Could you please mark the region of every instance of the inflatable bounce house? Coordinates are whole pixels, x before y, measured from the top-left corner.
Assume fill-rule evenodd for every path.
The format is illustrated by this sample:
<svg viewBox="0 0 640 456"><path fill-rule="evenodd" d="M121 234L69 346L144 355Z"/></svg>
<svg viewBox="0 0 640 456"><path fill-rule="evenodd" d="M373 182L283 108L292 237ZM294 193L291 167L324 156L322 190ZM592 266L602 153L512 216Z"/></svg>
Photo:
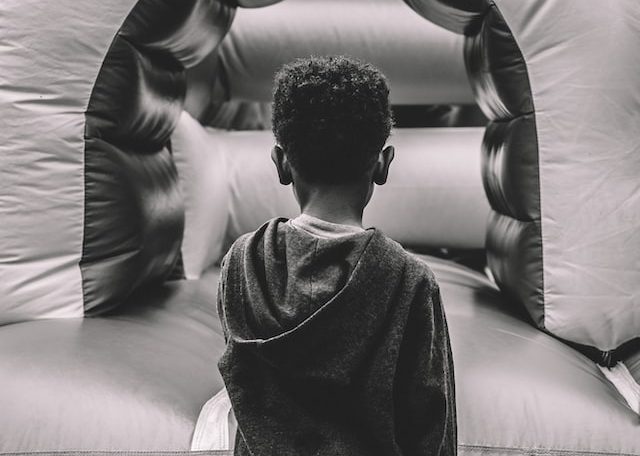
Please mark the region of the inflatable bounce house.
<svg viewBox="0 0 640 456"><path fill-rule="evenodd" d="M640 3L636 0L133 0L2 0L0 8L0 454L200 454L228 448L229 436L211 435L217 422L206 405L224 388L216 365L225 345L215 307L219 261L233 240L273 217L297 214L290 188L280 187L268 155L273 144L269 105L273 72L286 61L309 55L346 54L372 62L388 75L397 125L389 141L397 150L388 185L377 190L364 220L426 258L438 278L449 323L456 374L459 453L465 455L640 455Z"/></svg>

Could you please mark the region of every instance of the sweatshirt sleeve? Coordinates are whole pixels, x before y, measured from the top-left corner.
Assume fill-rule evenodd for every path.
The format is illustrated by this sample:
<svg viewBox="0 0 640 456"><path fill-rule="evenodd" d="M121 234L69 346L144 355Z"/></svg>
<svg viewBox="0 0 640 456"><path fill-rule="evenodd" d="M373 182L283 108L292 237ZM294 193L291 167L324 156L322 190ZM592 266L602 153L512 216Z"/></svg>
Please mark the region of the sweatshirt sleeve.
<svg viewBox="0 0 640 456"><path fill-rule="evenodd" d="M396 382L396 433L397 441L405 456L442 456L457 455L457 432L453 364L447 325L441 302L439 289L435 281L426 281L423 292L417 294L410 311L399 355Z"/></svg>

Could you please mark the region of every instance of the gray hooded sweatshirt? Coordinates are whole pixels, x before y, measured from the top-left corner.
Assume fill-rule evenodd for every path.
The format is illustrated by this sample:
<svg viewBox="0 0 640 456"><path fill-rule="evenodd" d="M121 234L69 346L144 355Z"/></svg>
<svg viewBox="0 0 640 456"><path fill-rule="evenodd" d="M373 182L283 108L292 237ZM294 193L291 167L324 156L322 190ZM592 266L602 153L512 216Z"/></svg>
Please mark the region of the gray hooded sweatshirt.
<svg viewBox="0 0 640 456"><path fill-rule="evenodd" d="M284 219L274 219L253 233L243 236L234 243L223 263L218 300L218 309L227 341L226 350L219 364L238 423L235 454L261 456L347 455L351 456L456 455L456 419L452 360L446 323L436 280L426 264L374 228L332 239L324 239L294 227Z"/></svg>

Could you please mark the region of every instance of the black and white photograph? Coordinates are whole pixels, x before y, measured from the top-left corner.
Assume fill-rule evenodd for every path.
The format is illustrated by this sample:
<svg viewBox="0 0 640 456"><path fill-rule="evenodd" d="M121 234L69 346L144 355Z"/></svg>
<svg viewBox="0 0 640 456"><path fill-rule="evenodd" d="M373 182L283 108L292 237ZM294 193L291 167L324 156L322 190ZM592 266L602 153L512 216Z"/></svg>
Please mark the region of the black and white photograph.
<svg viewBox="0 0 640 456"><path fill-rule="evenodd" d="M640 456L640 0L0 0L0 456Z"/></svg>

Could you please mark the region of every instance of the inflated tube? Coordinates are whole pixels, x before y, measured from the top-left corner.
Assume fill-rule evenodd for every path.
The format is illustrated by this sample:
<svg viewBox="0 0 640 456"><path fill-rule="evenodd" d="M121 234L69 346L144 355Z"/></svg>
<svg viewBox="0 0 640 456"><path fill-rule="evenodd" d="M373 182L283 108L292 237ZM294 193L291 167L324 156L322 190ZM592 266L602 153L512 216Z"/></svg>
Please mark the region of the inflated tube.
<svg viewBox="0 0 640 456"><path fill-rule="evenodd" d="M394 104L453 104L474 103L464 67L462 45L462 38L425 21L399 0L289 0L260 10L239 10L232 29L221 45L220 52L223 69L226 73L228 97L232 99L270 101L274 73L283 64L297 58L311 55L346 54L376 64L388 77L392 88L391 99Z"/></svg>
<svg viewBox="0 0 640 456"><path fill-rule="evenodd" d="M480 157L477 152L482 136L482 128L446 128L440 129L396 129L388 142L396 147L396 153L387 184L375 188L373 198L365 210L364 225L381 228L385 233L403 244L418 247L483 248L489 206L482 189L480 174ZM229 216L226 234L228 243L244 233L254 230L267 220L278 216L293 217L299 213L291 188L280 185L270 155L274 140L270 132L238 132L228 133L211 131L211 140L226 157L230 189Z"/></svg>

